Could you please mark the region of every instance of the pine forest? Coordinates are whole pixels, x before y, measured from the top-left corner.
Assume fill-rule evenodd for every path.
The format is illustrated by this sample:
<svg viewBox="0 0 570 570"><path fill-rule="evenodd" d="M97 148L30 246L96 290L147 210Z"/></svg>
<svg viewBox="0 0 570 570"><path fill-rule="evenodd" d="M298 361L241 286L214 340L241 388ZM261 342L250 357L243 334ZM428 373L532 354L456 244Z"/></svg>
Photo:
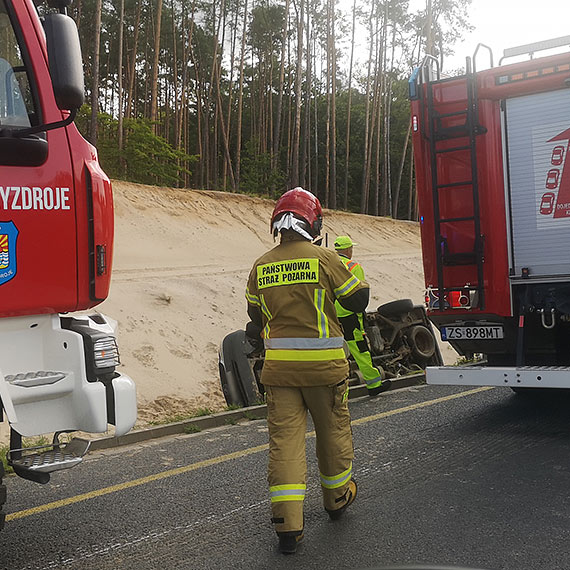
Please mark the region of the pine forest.
<svg viewBox="0 0 570 570"><path fill-rule="evenodd" d="M84 135L98 147L103 168L113 178L149 184L244 193L275 198L286 189L301 186L316 194L325 207L404 219L416 219L407 82L414 67L429 53L443 65L469 27L469 0L76 0L68 10L78 25L83 51L87 98L76 122Z"/></svg>

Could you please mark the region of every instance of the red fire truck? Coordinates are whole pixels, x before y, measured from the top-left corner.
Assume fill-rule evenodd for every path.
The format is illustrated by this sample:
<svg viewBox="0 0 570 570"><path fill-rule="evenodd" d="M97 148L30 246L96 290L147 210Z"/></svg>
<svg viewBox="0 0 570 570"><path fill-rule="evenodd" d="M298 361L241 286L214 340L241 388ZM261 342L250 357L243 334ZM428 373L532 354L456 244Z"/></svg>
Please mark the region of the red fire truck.
<svg viewBox="0 0 570 570"><path fill-rule="evenodd" d="M534 58L537 52L570 46L570 36L506 50L497 68L493 66L492 50L481 44L467 63L465 76L441 78L436 60L429 55L413 73L409 82L418 197L428 315L442 335L461 355L485 354L485 365L470 367L429 367L427 381L436 384L509 386L514 389L570 387L570 163L568 156L570 136L570 52ZM489 49L491 68L476 71L478 49Z"/></svg>
<svg viewBox="0 0 570 570"><path fill-rule="evenodd" d="M100 314L83 314L106 298L110 284L113 238L113 206L110 182L98 164L96 150L81 137L72 121L83 102L83 73L77 28L65 11L70 0L52 0L40 15L33 0L0 0L0 243L0 413L10 426L10 449L7 461L18 475L45 484L53 471L77 465L88 449L88 440L61 438L62 433L78 431L97 433L106 432L109 423L115 425L115 435L125 434L136 420L136 395L133 380L115 370L119 362L114 322ZM43 448L23 449L22 437L34 436L54 433L52 444ZM0 510L5 501L6 487L0 484ZM0 483L4 472L0 462ZM0 528L5 516L0 513Z"/></svg>

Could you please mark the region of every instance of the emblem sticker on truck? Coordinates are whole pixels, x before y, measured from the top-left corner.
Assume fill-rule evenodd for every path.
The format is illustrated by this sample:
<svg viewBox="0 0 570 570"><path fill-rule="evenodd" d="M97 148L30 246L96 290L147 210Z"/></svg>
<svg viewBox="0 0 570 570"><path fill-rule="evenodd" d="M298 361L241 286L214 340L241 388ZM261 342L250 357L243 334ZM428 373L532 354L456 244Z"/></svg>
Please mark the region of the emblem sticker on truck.
<svg viewBox="0 0 570 570"><path fill-rule="evenodd" d="M537 208L537 227L552 227L553 220L563 218L570 218L570 167L566 167L570 140L570 129L566 129L545 141L533 140L533 146L536 150L540 148L541 152L535 152L535 176ZM553 126L555 132L560 129L560 124Z"/></svg>
<svg viewBox="0 0 570 570"><path fill-rule="evenodd" d="M0 222L0 286L15 277L17 270L16 261L16 245L17 237L19 232L13 222Z"/></svg>

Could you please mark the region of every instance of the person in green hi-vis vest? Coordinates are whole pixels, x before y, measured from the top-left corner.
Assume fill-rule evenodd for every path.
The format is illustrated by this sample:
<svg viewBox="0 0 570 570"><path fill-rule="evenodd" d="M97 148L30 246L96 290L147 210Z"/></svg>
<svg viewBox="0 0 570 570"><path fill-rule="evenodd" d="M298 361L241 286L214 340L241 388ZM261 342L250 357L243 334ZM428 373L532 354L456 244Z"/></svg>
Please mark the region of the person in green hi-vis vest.
<svg viewBox="0 0 570 570"><path fill-rule="evenodd" d="M355 313L351 312L335 301L336 312L343 330L344 337L347 342L350 352L355 360L366 384L369 396L375 396L389 389L391 385L391 381L387 379L383 380L381 372L374 366L364 331L364 313ZM352 259L353 251L353 246L358 245L347 235L336 237L334 246L342 261L352 274L360 280L365 282L365 275L362 266Z"/></svg>

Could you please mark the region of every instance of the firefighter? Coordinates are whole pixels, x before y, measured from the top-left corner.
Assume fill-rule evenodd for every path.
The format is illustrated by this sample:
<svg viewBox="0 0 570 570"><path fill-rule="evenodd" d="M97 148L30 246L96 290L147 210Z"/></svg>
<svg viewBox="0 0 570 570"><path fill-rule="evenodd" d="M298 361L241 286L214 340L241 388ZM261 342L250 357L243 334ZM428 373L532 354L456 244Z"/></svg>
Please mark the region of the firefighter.
<svg viewBox="0 0 570 570"><path fill-rule="evenodd" d="M381 371L373 365L372 360L364 330L364 312L348 310L336 301L335 304L336 312L343 330L344 337L347 342L350 351L361 373L367 387L369 396L375 396L389 389L391 385L391 380L383 380ZM348 270L361 281L365 280L364 270L360 264L352 259L353 247L358 244L354 243L349 236L338 236L334 243L334 247L341 260Z"/></svg>
<svg viewBox="0 0 570 570"><path fill-rule="evenodd" d="M332 520L338 519L355 499L358 487L352 478L353 445L348 406L348 365L343 348L344 341L334 306L336 299L348 310L362 312L368 304L369 286L350 273L335 253L311 243L319 236L322 224L322 210L318 198L300 187L285 192L275 205L270 225L274 238L280 235L280 243L255 261L248 280L246 295L250 320L245 333L254 339L259 333L265 346L265 360L261 377L266 393L269 435L269 455L268 478L273 523L279 539L279 550L285 554L294 553L303 537L303 504L306 488L306 469L305 446L307 410L311 413L316 433L316 447L324 507Z"/></svg>

